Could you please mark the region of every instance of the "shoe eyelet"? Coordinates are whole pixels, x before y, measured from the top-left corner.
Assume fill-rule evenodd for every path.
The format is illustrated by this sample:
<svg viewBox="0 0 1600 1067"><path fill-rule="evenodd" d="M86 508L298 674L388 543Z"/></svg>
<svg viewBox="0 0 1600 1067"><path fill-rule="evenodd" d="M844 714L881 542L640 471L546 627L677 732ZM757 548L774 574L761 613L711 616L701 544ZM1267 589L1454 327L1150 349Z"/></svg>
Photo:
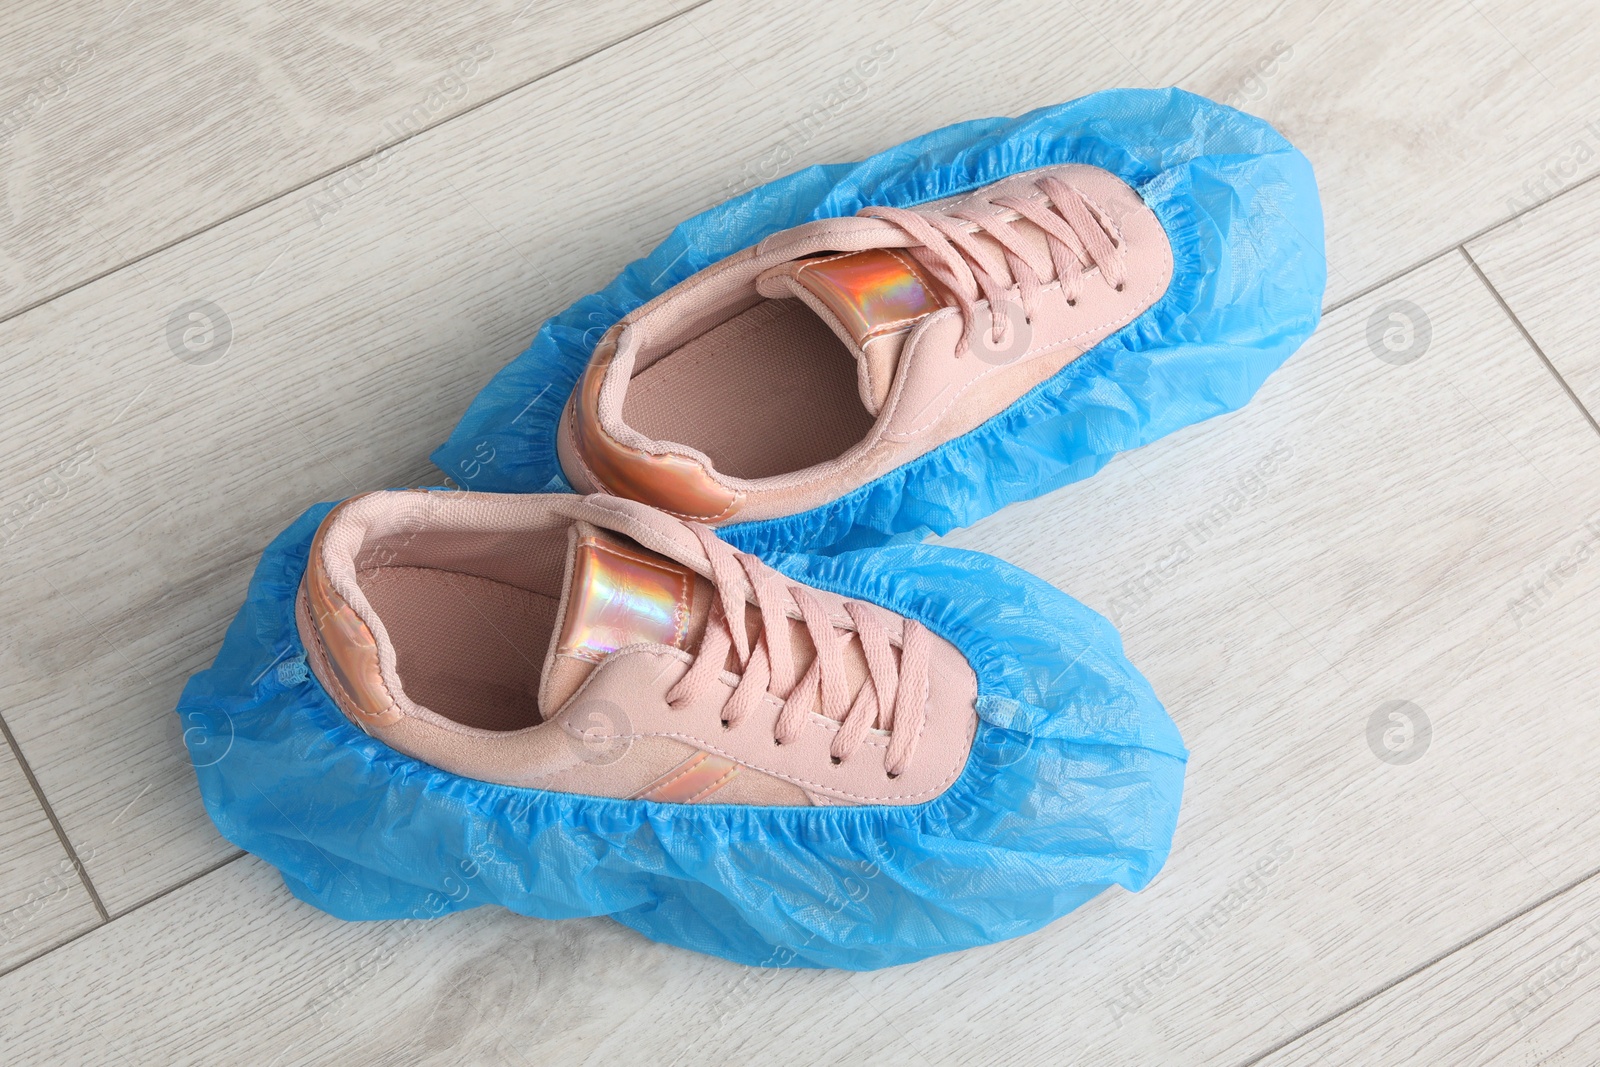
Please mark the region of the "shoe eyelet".
<svg viewBox="0 0 1600 1067"><path fill-rule="evenodd" d="M900 774L896 772L891 772L886 770L886 777L891 780L899 778Z"/></svg>
<svg viewBox="0 0 1600 1067"><path fill-rule="evenodd" d="M829 759L832 765L837 766L842 763L842 759L836 756L830 755Z"/></svg>
<svg viewBox="0 0 1600 1067"><path fill-rule="evenodd" d="M1076 299L1068 299L1067 303L1069 307L1076 307L1078 303Z"/></svg>
<svg viewBox="0 0 1600 1067"><path fill-rule="evenodd" d="M728 730L732 728L732 722L724 718L720 719L721 725L724 730Z"/></svg>
<svg viewBox="0 0 1600 1067"><path fill-rule="evenodd" d="M773 740L774 745L778 747L782 747L783 743L781 739L775 736Z"/></svg>
<svg viewBox="0 0 1600 1067"><path fill-rule="evenodd" d="M1124 284L1120 283L1115 286L1115 291L1119 293L1124 292Z"/></svg>

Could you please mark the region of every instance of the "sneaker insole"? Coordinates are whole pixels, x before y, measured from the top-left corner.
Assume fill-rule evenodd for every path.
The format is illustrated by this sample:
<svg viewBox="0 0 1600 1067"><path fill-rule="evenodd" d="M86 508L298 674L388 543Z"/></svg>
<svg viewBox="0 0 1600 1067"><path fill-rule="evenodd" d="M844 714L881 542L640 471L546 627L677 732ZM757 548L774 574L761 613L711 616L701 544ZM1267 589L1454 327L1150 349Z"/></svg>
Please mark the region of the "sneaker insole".
<svg viewBox="0 0 1600 1067"><path fill-rule="evenodd" d="M359 573L358 582L388 633L396 651L397 670L407 695L421 706L468 727L502 732L538 725L537 691L546 649L553 635L558 599L487 578L436 568L388 566Z"/></svg>
<svg viewBox="0 0 1600 1067"><path fill-rule="evenodd" d="M841 455L865 437L874 420L859 401L855 361L841 341L810 309L796 299L765 300L656 361L633 379L623 404L623 421L649 438L689 445L709 456L719 473L749 479L769 477L810 467Z"/></svg>

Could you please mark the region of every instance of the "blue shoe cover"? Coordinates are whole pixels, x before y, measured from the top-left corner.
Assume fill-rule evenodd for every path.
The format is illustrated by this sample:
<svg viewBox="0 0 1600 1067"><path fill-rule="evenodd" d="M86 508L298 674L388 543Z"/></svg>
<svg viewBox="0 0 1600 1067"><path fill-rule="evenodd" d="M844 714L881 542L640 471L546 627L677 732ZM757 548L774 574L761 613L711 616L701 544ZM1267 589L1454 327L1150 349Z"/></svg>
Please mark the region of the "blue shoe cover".
<svg viewBox="0 0 1600 1067"><path fill-rule="evenodd" d="M1141 889L1165 861L1176 822L1186 754L1175 728L1148 685L1124 658L1116 631L1103 618L1038 579L989 556L942 547L909 545L774 560L790 577L914 617L961 648L978 675L978 731L967 765L952 787L931 802L909 807L762 807L662 804L493 785L446 773L390 749L349 723L307 670L293 615L313 533L331 504L309 510L267 548L213 666L189 680L177 709L208 813L226 839L274 864L295 896L345 919L428 918L489 903L544 919L607 915L653 939L752 965L870 969L1009 938L1040 928L1113 884Z"/></svg>
<svg viewBox="0 0 1600 1067"><path fill-rule="evenodd" d="M723 536L748 552L825 551L922 537L969 524L1011 503L1039 495L1098 471L1114 455L1243 404L1317 326L1326 277L1321 211L1310 163L1262 120L1182 90L1110 90L1013 119L974 120L938 130L856 163L811 167L748 192L682 223L652 253L542 326L530 347L487 384L432 460L463 488L490 491L566 490L553 443L559 416L598 338L623 315L692 274L772 234L817 218L848 215L867 205L907 206L961 193L1025 170L1061 163L1085 163L1113 172L1136 188L1166 228L1174 252L1174 277L1165 296L1135 320L982 425L825 506L791 516L723 526Z"/></svg>

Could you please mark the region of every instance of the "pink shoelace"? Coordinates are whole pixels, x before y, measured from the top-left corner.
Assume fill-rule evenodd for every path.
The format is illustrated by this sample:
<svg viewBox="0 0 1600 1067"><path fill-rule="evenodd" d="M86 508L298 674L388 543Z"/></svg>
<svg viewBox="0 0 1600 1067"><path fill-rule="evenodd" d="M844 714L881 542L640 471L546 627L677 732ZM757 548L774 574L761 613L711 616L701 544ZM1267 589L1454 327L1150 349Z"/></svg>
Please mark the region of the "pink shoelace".
<svg viewBox="0 0 1600 1067"><path fill-rule="evenodd" d="M1059 282L1070 307L1077 302L1086 266L1098 267L1105 282L1120 292L1125 282L1124 248L1114 228L1077 190L1051 175L1034 182L1050 203L1014 196L1001 196L987 202L1014 212L1022 218L1010 220L968 208L946 214L891 207L867 207L857 215L879 218L897 225L919 244L906 250L948 290L962 311L965 326L956 353L968 352L975 333L976 304L981 298L989 301L991 341L1000 344L1005 328L1004 301L1013 282L1019 286L1025 321L1034 319L1047 273ZM1038 251L1021 240L1014 226L1025 219L1044 233L1050 261L1041 263ZM1000 245L1003 255L977 240L968 223Z"/></svg>
<svg viewBox="0 0 1600 1067"><path fill-rule="evenodd" d="M717 598L695 661L667 696L670 707L694 702L717 683L731 649L739 663L740 679L723 711L723 726L731 730L771 694L785 701L774 727L774 743L781 745L796 740L813 709L841 724L830 746L831 761L837 765L857 750L875 725L891 734L884 764L889 777L898 777L909 766L924 721L929 685L931 634L915 620L904 619L897 665L890 633L896 617L874 605L848 600L845 605L866 660L868 675L852 699L843 655L850 631L842 633L821 603L803 586L789 582L757 558L734 550L703 525L686 524L696 533L708 557ZM803 676L798 674L785 602L787 596L798 607L816 654ZM761 629L753 647L744 622L748 595L760 611Z"/></svg>

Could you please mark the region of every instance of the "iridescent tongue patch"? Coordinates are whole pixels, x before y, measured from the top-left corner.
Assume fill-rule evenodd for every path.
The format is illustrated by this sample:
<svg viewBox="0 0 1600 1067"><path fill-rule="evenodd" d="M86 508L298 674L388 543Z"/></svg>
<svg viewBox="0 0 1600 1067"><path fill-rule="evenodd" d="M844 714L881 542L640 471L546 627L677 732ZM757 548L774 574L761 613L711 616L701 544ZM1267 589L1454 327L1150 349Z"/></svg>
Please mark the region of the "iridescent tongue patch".
<svg viewBox="0 0 1600 1067"><path fill-rule="evenodd" d="M682 648L688 636L695 577L691 571L675 562L595 535L580 537L575 552L566 613L558 639L557 654L597 663L625 645L649 642Z"/></svg>
<svg viewBox="0 0 1600 1067"><path fill-rule="evenodd" d="M861 347L873 338L906 329L923 316L944 306L933 286L910 257L892 249L873 249L799 263L794 269L795 280L826 305Z"/></svg>

